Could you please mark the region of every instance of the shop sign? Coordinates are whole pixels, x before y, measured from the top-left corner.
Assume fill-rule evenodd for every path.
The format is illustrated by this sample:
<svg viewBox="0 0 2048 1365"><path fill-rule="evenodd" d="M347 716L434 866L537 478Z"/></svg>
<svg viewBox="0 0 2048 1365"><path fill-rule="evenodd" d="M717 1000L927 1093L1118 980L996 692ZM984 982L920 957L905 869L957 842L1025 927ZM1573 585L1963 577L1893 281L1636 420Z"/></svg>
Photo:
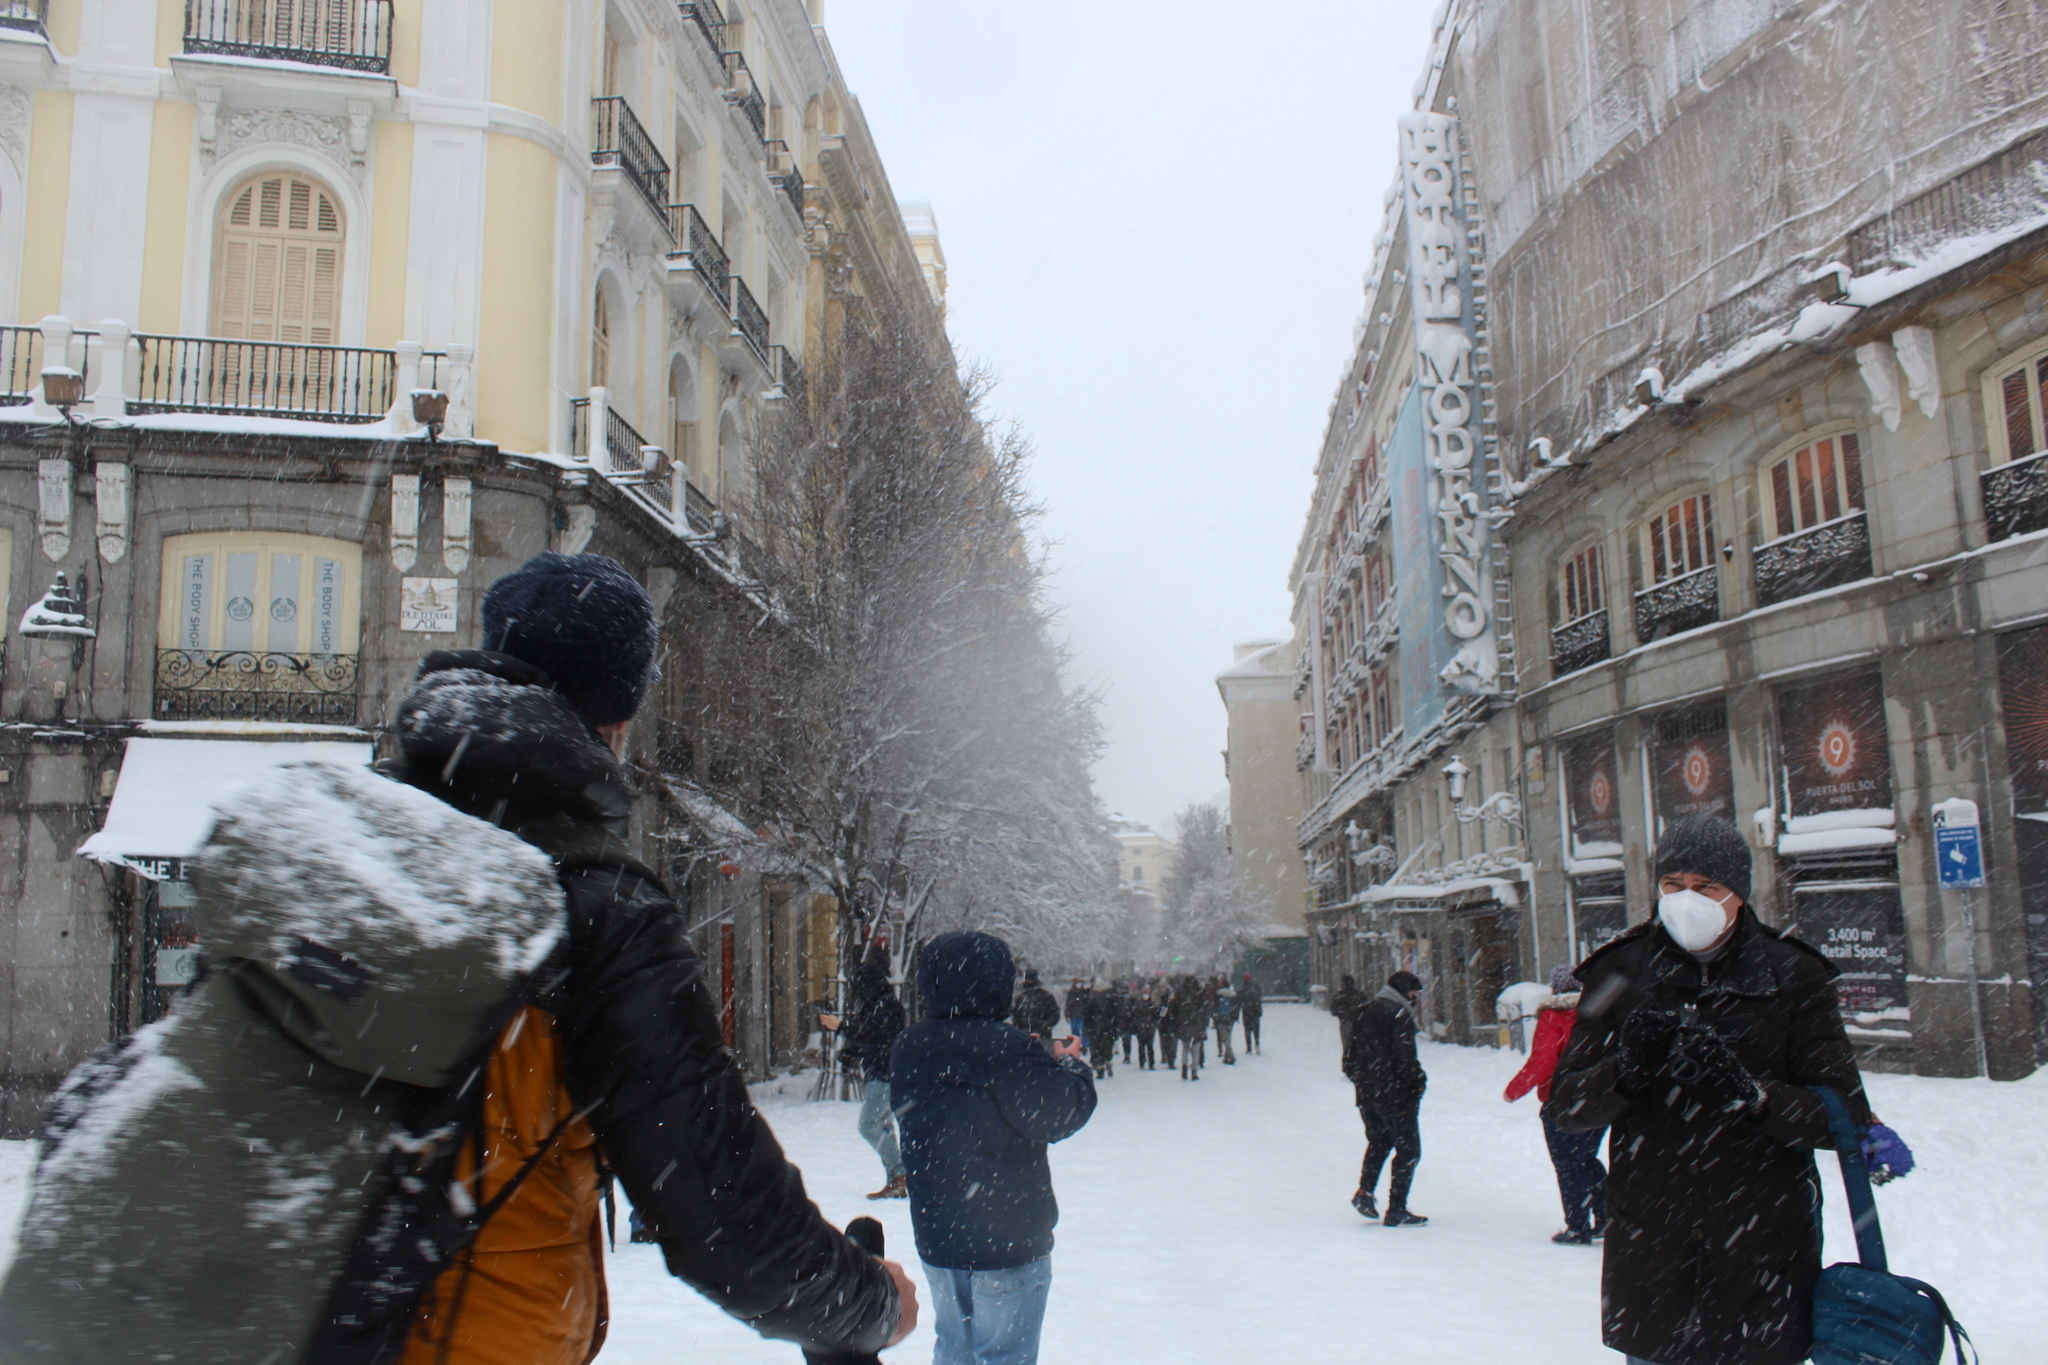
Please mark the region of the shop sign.
<svg viewBox="0 0 2048 1365"><path fill-rule="evenodd" d="M1595 844L1619 845L1621 841L1620 800L1614 739L1610 731L1581 739L1563 748L1563 764L1566 775L1572 842L1578 851Z"/></svg>
<svg viewBox="0 0 2048 1365"><path fill-rule="evenodd" d="M1998 673L2006 753L2015 811L2032 812L2048 810L2048 625L2001 635L1998 642Z"/></svg>
<svg viewBox="0 0 2048 1365"><path fill-rule="evenodd" d="M1881 675L1869 673L1783 691L1779 696L1780 732L1789 815L1802 816L1841 810L1889 809L1893 799Z"/></svg>
<svg viewBox="0 0 2048 1365"><path fill-rule="evenodd" d="M1691 815L1707 815L1733 819L1734 799L1725 707L1718 703L1712 707L1659 719L1652 751L1652 785L1658 815L1663 822Z"/></svg>
<svg viewBox="0 0 2048 1365"><path fill-rule="evenodd" d="M458 580L451 578L404 577L401 581L401 631L435 633L453 633L457 627L457 596Z"/></svg>

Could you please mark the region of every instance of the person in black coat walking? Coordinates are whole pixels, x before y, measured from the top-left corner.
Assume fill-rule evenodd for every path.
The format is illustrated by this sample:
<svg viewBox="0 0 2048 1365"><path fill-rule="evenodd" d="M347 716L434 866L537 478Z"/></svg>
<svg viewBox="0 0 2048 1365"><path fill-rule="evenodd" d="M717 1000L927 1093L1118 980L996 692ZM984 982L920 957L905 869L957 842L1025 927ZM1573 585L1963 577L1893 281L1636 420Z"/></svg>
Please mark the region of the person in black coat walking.
<svg viewBox="0 0 2048 1365"><path fill-rule="evenodd" d="M1238 1008L1244 1031L1246 1056L1260 1051L1263 1002L1262 994L1249 971L1242 974L1237 994Z"/></svg>
<svg viewBox="0 0 2048 1365"><path fill-rule="evenodd" d="M1176 1066L1177 1039L1174 1014L1175 984L1171 978L1161 978L1154 990L1153 1008L1162 1065L1170 1070Z"/></svg>
<svg viewBox="0 0 2048 1365"><path fill-rule="evenodd" d="M1813 1086L1828 1086L1843 1096L1858 1124L1870 1116L1834 984L1836 969L1821 953L1762 924L1748 905L1751 854L1740 832L1728 821L1696 815L1671 821L1657 847L1657 916L1618 935L1575 969L1583 987L1573 1033L1552 1080L1550 1111L1566 1131L1589 1132L1611 1124L1602 1287L1603 1340L1610 1348L1659 1365L1792 1365L1810 1354L1813 1287L1821 1271L1813 1149L1832 1147L1828 1119Z"/></svg>
<svg viewBox="0 0 2048 1365"><path fill-rule="evenodd" d="M1198 1080L1205 1055L1205 1046L1210 1005L1202 982L1190 974L1176 978L1171 1009L1172 1030L1178 1041L1181 1077L1186 1080Z"/></svg>
<svg viewBox="0 0 2048 1365"><path fill-rule="evenodd" d="M1388 1227L1421 1226L1429 1220L1408 1210L1407 1201L1420 1152L1419 1106L1428 1081L1415 1052L1417 1028L1414 1010L1423 982L1406 970L1393 972L1384 988L1354 1016L1346 1052L1346 1075L1354 1083L1355 1099L1366 1128L1368 1143L1362 1164L1359 1187L1351 1202L1363 1217L1380 1217L1374 1197L1380 1172L1391 1154L1392 1165L1384 1223Z"/></svg>
<svg viewBox="0 0 2048 1365"><path fill-rule="evenodd" d="M1021 1029L1002 1022L1010 1007L1013 967L1008 945L985 932L955 931L932 940L921 957L917 980L930 1016L907 1028L895 1046L891 1082L909 1178L912 1227L934 1299L938 1362L1034 1362L1051 1278L1049 1258L1058 1211L1050 1179L1047 1145L1072 1135L1090 1119L1097 1101L1093 1081L1071 1040L1052 1058Z"/></svg>
<svg viewBox="0 0 2048 1365"><path fill-rule="evenodd" d="M1026 969L1022 987L1016 998L1011 1017L1015 1024L1040 1040L1050 1052L1054 1033L1061 1018L1060 1005L1050 992L1041 985L1036 969Z"/></svg>
<svg viewBox="0 0 2048 1365"><path fill-rule="evenodd" d="M856 1130L875 1150L885 1169L885 1186L869 1195L870 1199L903 1198L907 1194L898 1138L891 1113L888 1080L892 1048L906 1021L905 1011L881 963L867 962L857 969L849 986L853 1002L852 1018L843 1024L836 1016L822 1015L819 1023L826 1029L842 1031L841 1059L848 1072L863 1079L862 1107Z"/></svg>

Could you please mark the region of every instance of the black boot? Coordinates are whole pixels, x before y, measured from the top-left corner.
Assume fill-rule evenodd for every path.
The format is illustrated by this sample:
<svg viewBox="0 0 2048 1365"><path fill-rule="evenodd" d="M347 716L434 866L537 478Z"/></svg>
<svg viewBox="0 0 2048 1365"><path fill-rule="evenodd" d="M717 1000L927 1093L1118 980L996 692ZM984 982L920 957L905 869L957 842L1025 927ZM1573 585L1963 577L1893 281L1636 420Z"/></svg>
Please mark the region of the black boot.
<svg viewBox="0 0 2048 1365"><path fill-rule="evenodd" d="M1351 1203L1355 1210L1363 1217L1369 1220L1378 1220L1380 1215L1374 1195L1362 1188L1352 1195Z"/></svg>
<svg viewBox="0 0 2048 1365"><path fill-rule="evenodd" d="M1390 1207L1383 1219L1383 1225L1389 1227L1425 1226L1429 1221L1426 1217L1410 1212L1404 1208Z"/></svg>

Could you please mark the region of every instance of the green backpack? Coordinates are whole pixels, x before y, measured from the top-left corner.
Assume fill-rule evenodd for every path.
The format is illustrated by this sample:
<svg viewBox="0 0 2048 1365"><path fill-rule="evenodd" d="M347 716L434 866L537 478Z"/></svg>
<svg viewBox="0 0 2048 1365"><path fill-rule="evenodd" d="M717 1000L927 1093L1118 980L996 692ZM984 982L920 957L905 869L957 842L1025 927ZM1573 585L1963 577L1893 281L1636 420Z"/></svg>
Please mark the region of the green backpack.
<svg viewBox="0 0 2048 1365"><path fill-rule="evenodd" d="M564 893L555 862L531 843L366 768L308 761L280 766L240 791L193 867L211 969L202 985L169 1015L74 1071L54 1102L16 1257L0 1289L0 1364L235 1361L258 1365L390 1359L400 1348L416 1296L517 1184L481 1209L453 1179L457 1150L477 1130L483 1086L475 1084L500 1029L537 991L536 975L565 930Z"/></svg>

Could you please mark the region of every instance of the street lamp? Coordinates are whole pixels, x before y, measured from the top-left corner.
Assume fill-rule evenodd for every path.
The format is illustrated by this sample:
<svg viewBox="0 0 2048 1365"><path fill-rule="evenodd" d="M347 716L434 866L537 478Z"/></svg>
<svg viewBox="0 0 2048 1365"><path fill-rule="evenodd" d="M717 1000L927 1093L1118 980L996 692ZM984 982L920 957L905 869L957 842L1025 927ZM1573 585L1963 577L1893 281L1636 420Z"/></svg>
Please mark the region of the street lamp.
<svg viewBox="0 0 2048 1365"><path fill-rule="evenodd" d="M1519 801L1508 791L1491 793L1475 805L1461 805L1465 797L1466 780L1473 771L1456 756L1441 770L1446 779L1454 815L1461 824L1487 819L1497 820L1524 834Z"/></svg>

